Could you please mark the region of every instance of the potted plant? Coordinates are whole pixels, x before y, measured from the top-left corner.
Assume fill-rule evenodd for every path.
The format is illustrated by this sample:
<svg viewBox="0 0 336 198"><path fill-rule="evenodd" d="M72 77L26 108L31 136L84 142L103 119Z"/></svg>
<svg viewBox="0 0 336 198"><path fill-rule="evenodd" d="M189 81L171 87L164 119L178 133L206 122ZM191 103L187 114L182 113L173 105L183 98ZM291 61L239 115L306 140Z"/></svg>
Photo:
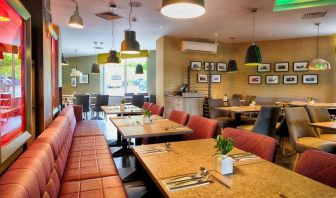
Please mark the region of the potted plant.
<svg viewBox="0 0 336 198"><path fill-rule="evenodd" d="M153 113L149 110L144 110L143 113L143 117L144 115L143 119L143 123L146 124L150 124L152 120L151 118L152 114Z"/></svg>
<svg viewBox="0 0 336 198"><path fill-rule="evenodd" d="M123 98L122 100L121 98L120 105L120 110L123 111L125 110L125 106L126 102L127 102L125 98Z"/></svg>
<svg viewBox="0 0 336 198"><path fill-rule="evenodd" d="M312 105L312 104L316 103L314 101L314 98L310 96L308 97L307 98L308 104Z"/></svg>
<svg viewBox="0 0 336 198"><path fill-rule="evenodd" d="M227 174L231 174L233 171L233 159L227 155L233 148L233 140L229 138L226 138L220 135L218 135L216 139L216 144L215 148L217 149L215 163L215 170L223 175Z"/></svg>
<svg viewBox="0 0 336 198"><path fill-rule="evenodd" d="M250 105L251 107L255 107L256 103L256 99L251 99Z"/></svg>

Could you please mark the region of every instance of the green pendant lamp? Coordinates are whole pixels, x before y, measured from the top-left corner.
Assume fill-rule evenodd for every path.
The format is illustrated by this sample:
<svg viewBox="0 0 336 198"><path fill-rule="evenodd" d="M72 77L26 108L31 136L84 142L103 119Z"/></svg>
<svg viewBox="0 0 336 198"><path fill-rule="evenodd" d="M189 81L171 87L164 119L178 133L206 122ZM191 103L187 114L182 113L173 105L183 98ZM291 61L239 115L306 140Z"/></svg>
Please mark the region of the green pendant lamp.
<svg viewBox="0 0 336 198"><path fill-rule="evenodd" d="M131 7L129 15L129 30L125 30L125 37L121 44L121 48L120 52L124 54L139 54L140 52L140 47L139 43L136 39L136 32L131 30L132 28L131 19L132 9L132 4L131 0L130 1L130 7Z"/></svg>
<svg viewBox="0 0 336 198"><path fill-rule="evenodd" d="M113 51L114 41L114 24L112 20L112 46L110 52L109 50L109 54L107 58L107 63L119 64L120 63L120 59L117 57L117 53L114 49Z"/></svg>
<svg viewBox="0 0 336 198"><path fill-rule="evenodd" d="M69 26L77 29L81 29L84 28L83 20L82 19L79 13L78 5L77 1L73 0L69 0L75 3L76 5L76 9L74 13L71 17L69 21Z"/></svg>
<svg viewBox="0 0 336 198"><path fill-rule="evenodd" d="M256 11L257 13L257 8L253 8L252 10L251 8L251 12L253 16L253 41L252 45L248 48L245 59L245 66L258 66L262 64L262 58L261 53L259 48L254 42L254 23L255 25L254 18Z"/></svg>
<svg viewBox="0 0 336 198"><path fill-rule="evenodd" d="M140 64L139 63L136 67L135 74L143 74L144 73L143 70L143 66Z"/></svg>
<svg viewBox="0 0 336 198"><path fill-rule="evenodd" d="M322 23L318 22L314 24L318 27L317 40L317 58L310 61L308 65L308 70L330 70L331 68L330 63L323 59L319 58L319 39L320 35L319 31L320 25Z"/></svg>
<svg viewBox="0 0 336 198"><path fill-rule="evenodd" d="M204 14L205 12L205 7L204 0L163 0L162 3L161 13L166 16L168 17L180 19L185 19L198 17Z"/></svg>
<svg viewBox="0 0 336 198"><path fill-rule="evenodd" d="M0 9L0 21L2 22L6 22L10 21L10 19L7 11L5 6L2 6Z"/></svg>
<svg viewBox="0 0 336 198"><path fill-rule="evenodd" d="M62 65L64 66L68 66L69 64L67 60L65 59L63 53L61 57Z"/></svg>

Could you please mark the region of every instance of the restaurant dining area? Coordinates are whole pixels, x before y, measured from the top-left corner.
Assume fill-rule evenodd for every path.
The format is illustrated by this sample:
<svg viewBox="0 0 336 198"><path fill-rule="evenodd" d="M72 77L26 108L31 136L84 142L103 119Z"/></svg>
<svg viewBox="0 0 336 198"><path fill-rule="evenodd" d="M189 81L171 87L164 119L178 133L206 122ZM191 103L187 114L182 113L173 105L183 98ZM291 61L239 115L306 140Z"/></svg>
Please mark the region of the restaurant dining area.
<svg viewBox="0 0 336 198"><path fill-rule="evenodd" d="M181 198L253 197L304 198L336 198L336 0L94 0L0 0L0 198L158 198L162 197Z"/></svg>

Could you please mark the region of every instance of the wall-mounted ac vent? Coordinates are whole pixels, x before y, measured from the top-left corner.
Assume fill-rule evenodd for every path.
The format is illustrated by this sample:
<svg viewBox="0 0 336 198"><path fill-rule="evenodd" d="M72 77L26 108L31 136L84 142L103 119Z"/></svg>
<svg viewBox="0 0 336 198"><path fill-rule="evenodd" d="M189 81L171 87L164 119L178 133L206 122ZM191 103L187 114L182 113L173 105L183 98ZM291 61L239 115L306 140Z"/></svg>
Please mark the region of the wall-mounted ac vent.
<svg viewBox="0 0 336 198"><path fill-rule="evenodd" d="M327 13L327 11L323 12L318 12L310 13L306 13L303 17L304 20L310 19L321 18L325 17L325 16Z"/></svg>
<svg viewBox="0 0 336 198"><path fill-rule="evenodd" d="M217 44L213 43L196 42L192 41L182 41L182 51L185 52L205 53L212 53L216 54L217 52Z"/></svg>

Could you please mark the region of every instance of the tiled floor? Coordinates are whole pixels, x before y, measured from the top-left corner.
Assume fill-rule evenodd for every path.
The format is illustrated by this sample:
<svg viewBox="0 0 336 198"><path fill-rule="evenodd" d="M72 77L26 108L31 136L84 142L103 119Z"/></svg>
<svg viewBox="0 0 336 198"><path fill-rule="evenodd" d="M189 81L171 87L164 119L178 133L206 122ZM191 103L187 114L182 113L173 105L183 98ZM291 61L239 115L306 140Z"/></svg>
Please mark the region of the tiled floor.
<svg viewBox="0 0 336 198"><path fill-rule="evenodd" d="M150 197L160 197L160 195L157 191L155 185L151 183L149 185L148 182L150 180L148 175L144 172L140 174L141 179L136 179L131 182L125 182L124 184L129 197L131 198ZM294 165L295 155L295 151L291 150L291 146L288 138L283 140L285 141L284 145L285 145L286 156L282 155L282 150L279 148L277 151L276 159L275 163L287 169L292 170ZM134 171L135 163L135 156L125 156L123 157L115 157L114 159L119 172L121 178L125 178ZM108 130L105 135L107 140L116 139L117 135L117 130L115 126L107 119L107 126ZM111 151L112 153L118 150L120 148L111 147ZM148 189L153 190L152 194L148 194ZM147 182L144 183L144 180L147 180ZM135 178L139 178L139 176Z"/></svg>

